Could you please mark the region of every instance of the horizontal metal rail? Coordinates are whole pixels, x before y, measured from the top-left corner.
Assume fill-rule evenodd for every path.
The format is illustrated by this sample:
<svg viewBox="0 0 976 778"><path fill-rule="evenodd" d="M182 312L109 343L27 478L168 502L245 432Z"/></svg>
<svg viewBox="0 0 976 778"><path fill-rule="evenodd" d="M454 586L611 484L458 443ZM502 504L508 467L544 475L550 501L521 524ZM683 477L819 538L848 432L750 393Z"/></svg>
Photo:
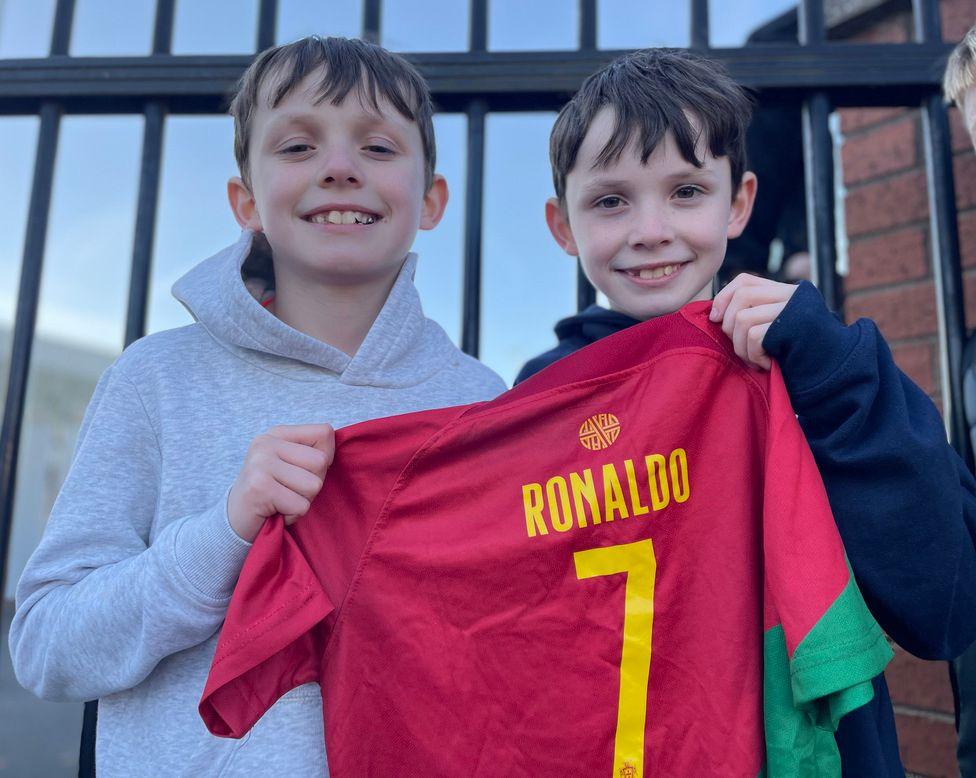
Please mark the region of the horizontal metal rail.
<svg viewBox="0 0 976 778"><path fill-rule="evenodd" d="M165 100L169 113L220 112L226 108L226 97L253 57L249 55L161 55L142 57L59 57L0 60L0 114L37 113L44 101L58 101L66 113L140 112L148 100ZM833 105L917 105L921 99L939 88L942 70L952 46L938 43L872 44L831 43L807 47L763 45L741 49L712 49L707 54L725 65L735 79L747 87L795 95L798 99L811 91L828 91ZM486 99L490 110L519 110L556 108L579 87L583 79L622 52L589 50L568 52L466 52L405 55L423 72L441 109L464 110L472 99Z"/></svg>

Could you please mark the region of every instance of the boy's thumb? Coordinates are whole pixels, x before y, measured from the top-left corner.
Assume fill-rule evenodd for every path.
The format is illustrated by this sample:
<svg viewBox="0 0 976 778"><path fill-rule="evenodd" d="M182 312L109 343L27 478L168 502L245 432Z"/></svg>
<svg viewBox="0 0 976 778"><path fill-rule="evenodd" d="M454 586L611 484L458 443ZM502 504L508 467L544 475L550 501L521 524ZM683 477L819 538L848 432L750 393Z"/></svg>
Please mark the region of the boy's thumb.
<svg viewBox="0 0 976 778"><path fill-rule="evenodd" d="M313 447L327 454L330 465L334 457L335 445L335 429L329 424L320 424L320 431L316 435Z"/></svg>

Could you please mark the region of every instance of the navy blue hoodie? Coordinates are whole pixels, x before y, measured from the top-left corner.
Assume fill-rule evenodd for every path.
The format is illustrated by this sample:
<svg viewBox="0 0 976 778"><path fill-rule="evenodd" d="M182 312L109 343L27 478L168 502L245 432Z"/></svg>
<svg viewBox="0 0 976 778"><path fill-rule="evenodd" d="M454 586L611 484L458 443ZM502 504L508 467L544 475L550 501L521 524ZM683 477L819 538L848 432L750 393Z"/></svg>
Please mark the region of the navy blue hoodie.
<svg viewBox="0 0 976 778"><path fill-rule="evenodd" d="M863 318L846 327L828 311L816 287L804 281L764 336L763 347L779 363L794 408L820 470L854 574L870 610L884 630L903 648L924 659L951 659L976 640L976 482L947 442L944 423L929 398L896 367L884 339L872 321ZM893 711L883 675L874 679L874 700L842 718L837 738L844 776L905 776L898 752ZM594 306L555 325L559 346L529 361L516 379L517 383L573 351L638 322L623 314Z"/></svg>

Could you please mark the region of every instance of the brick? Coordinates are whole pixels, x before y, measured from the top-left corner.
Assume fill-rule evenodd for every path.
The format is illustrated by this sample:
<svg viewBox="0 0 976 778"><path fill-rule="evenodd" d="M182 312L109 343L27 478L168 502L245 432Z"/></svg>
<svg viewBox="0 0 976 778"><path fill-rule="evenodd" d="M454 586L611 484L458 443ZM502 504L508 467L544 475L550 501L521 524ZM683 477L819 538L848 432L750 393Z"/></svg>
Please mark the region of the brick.
<svg viewBox="0 0 976 778"><path fill-rule="evenodd" d="M846 108L840 109L842 127L842 131L846 136L863 129L888 121L905 113L908 109L897 107L865 107L861 108Z"/></svg>
<svg viewBox="0 0 976 778"><path fill-rule="evenodd" d="M976 154L969 153L955 156L953 160L956 200L957 208L962 209L976 206Z"/></svg>
<svg viewBox="0 0 976 778"><path fill-rule="evenodd" d="M928 214L924 171L919 169L906 172L884 180L874 182L849 190L846 200L846 218L847 230L850 237L926 220Z"/></svg>
<svg viewBox="0 0 976 778"><path fill-rule="evenodd" d="M894 360L900 369L927 394L936 394L939 390L935 345L934 341L917 344L909 344L893 346L891 350Z"/></svg>
<svg viewBox="0 0 976 778"><path fill-rule="evenodd" d="M918 166L917 143L917 120L914 113L901 120L872 129L846 141L842 147L842 159L845 184L862 182L886 174Z"/></svg>
<svg viewBox="0 0 976 778"><path fill-rule="evenodd" d="M973 142L969 135L963 119L962 112L956 107L950 107L948 110L952 148L954 152L960 152L971 151L973 148Z"/></svg>
<svg viewBox="0 0 976 778"><path fill-rule="evenodd" d="M932 335L937 332L936 303L933 282L927 281L920 283L896 288L849 295L845 303L846 319L852 321L861 317L867 317L875 321L885 337L890 342L905 339Z"/></svg>
<svg viewBox="0 0 976 778"><path fill-rule="evenodd" d="M972 4L972 0L943 0L940 4L940 11L943 41L954 43L960 41L968 30L976 21Z"/></svg>
<svg viewBox="0 0 976 778"><path fill-rule="evenodd" d="M848 292L922 278L929 272L926 248L926 232L920 226L876 236L859 239L852 242L849 248L850 270L843 283Z"/></svg>
<svg viewBox="0 0 976 778"><path fill-rule="evenodd" d="M896 646L894 658L885 670L885 674L893 703L931 711L936 711L952 715L954 710L953 699L949 680L947 663L943 661L926 661L917 658Z"/></svg>
<svg viewBox="0 0 976 778"><path fill-rule="evenodd" d="M936 720L907 713L897 713L895 717L901 757L906 770L934 778L955 778L959 773L956 757L956 733L952 722Z"/></svg>
<svg viewBox="0 0 976 778"><path fill-rule="evenodd" d="M973 329L976 324L976 271L970 269L963 272L963 291L966 311L965 313L967 331Z"/></svg>
<svg viewBox="0 0 976 778"><path fill-rule="evenodd" d="M959 235L960 251L963 267L976 267L976 210L970 210L958 214L957 222Z"/></svg>

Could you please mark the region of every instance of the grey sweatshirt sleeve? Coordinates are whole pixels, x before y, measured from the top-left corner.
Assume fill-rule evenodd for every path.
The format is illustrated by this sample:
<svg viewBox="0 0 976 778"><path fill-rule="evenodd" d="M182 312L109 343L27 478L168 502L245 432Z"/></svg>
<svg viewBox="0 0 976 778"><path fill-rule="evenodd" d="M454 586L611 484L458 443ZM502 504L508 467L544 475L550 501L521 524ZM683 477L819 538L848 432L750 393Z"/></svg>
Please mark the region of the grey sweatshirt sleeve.
<svg viewBox="0 0 976 778"><path fill-rule="evenodd" d="M25 568L17 589L17 609L8 635L14 668L19 682L40 697L53 700L89 700L133 687L145 679L163 658L207 640L220 626L249 545L233 532L226 518L226 492L215 505L201 505L199 513L178 517L156 516L162 466L157 436L137 389L116 363L100 380L85 416L71 468L53 509L41 542Z"/></svg>

